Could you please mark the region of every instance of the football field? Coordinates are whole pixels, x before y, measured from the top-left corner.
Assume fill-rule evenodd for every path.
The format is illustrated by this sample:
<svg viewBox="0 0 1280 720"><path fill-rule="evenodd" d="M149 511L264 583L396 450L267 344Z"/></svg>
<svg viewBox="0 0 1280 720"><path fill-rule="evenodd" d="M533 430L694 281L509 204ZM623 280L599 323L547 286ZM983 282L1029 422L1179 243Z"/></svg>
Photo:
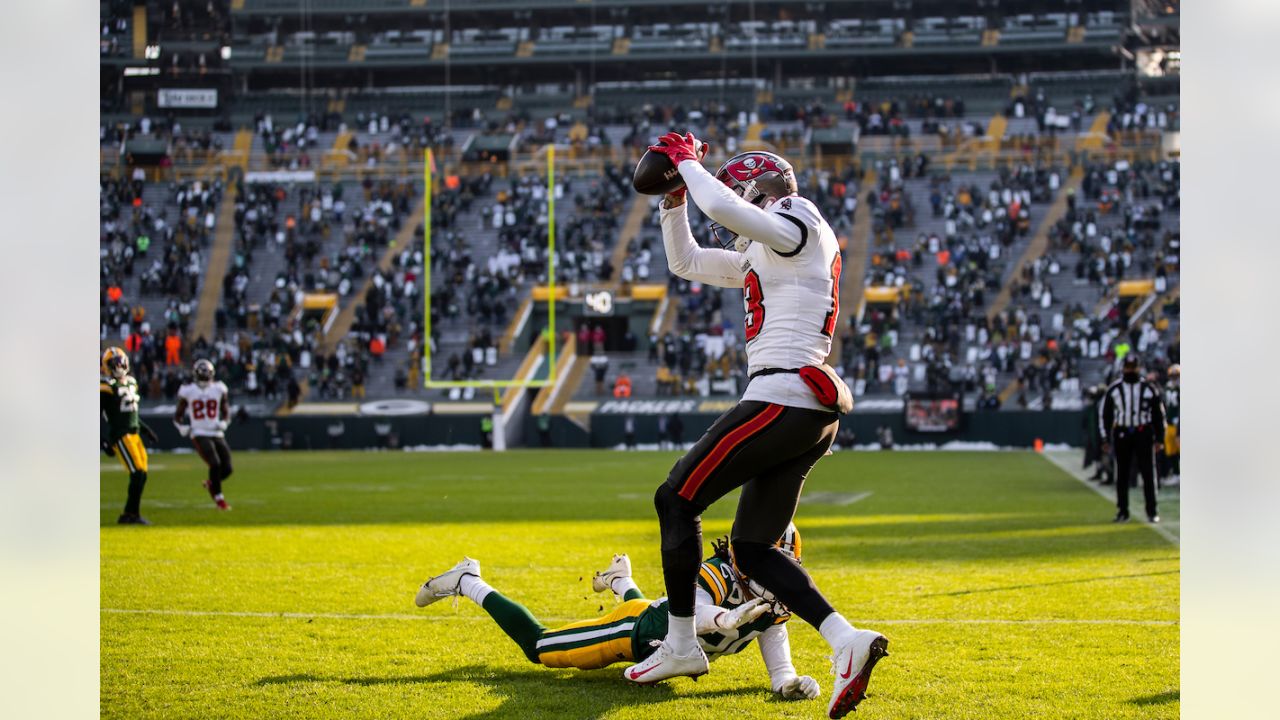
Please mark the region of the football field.
<svg viewBox="0 0 1280 720"><path fill-rule="evenodd" d="M681 678L652 688L630 687L621 677L622 664L587 673L532 665L482 610L464 598L417 609L412 598L421 582L468 555L480 560L487 583L530 609L549 627L602 614L615 600L591 592L589 577L617 552L630 553L637 582L650 598L663 595L652 493L676 458L676 453L526 450L503 453L302 452L238 454L225 491L234 511L217 514L201 486L205 467L195 455L155 454L142 510L154 527L116 527L127 479L114 460L104 461L101 476L101 714L110 718L707 718L823 718L832 681L825 642L798 618L789 625L795 668L823 685L818 700L791 702L774 699L758 649L719 659L698 683ZM1176 718L1179 714L1179 549L1143 524L1112 525L1113 506L1042 456L1028 452L845 452L823 459L811 475L795 522L803 535L804 564L837 608L855 624L887 634L891 654L876 670L859 718ZM706 541L728 532L734 506L732 495L703 515Z"/></svg>

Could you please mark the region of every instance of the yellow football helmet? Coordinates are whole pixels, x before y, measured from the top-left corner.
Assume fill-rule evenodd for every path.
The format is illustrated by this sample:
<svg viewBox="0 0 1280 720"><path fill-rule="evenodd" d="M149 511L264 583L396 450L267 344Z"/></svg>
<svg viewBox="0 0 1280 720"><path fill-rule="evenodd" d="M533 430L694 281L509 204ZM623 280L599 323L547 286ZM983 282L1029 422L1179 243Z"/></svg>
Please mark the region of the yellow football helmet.
<svg viewBox="0 0 1280 720"><path fill-rule="evenodd" d="M100 366L103 377L113 377L117 379L124 379L128 374L130 369L128 356L121 348L115 347L109 347L103 353Z"/></svg>

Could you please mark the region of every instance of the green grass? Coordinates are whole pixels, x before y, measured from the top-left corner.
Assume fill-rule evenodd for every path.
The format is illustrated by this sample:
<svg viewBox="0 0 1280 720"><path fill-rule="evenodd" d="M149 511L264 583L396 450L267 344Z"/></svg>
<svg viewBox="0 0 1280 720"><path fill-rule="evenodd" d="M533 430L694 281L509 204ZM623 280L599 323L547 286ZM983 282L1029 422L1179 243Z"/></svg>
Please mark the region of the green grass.
<svg viewBox="0 0 1280 720"><path fill-rule="evenodd" d="M226 490L234 512L217 514L200 486L204 465L193 455L155 455L144 506L153 528L115 526L126 478L116 465L103 465L101 528L101 711L112 718L693 718L728 707L741 718L822 718L831 684L826 644L799 619L790 626L796 669L820 680L822 699L784 703L771 697L763 664L754 649L717 661L701 681L676 680L652 689L627 686L620 665L592 672L547 669L530 664L481 610L465 599L418 610L411 601L418 584L468 554L481 560L487 581L551 625L596 616L613 600L590 592L589 575L618 551L631 554L638 583L652 598L663 594L652 494L676 455L595 451L520 451L503 454L311 453L240 453ZM856 624L888 634L892 656L879 665L860 718L1177 718L1179 713L1179 551L1142 524L1112 525L1107 502L1034 453L842 453L822 460L811 476L796 520L804 537L805 563L832 603ZM729 530L734 504L732 496L709 510L703 520L707 540Z"/></svg>

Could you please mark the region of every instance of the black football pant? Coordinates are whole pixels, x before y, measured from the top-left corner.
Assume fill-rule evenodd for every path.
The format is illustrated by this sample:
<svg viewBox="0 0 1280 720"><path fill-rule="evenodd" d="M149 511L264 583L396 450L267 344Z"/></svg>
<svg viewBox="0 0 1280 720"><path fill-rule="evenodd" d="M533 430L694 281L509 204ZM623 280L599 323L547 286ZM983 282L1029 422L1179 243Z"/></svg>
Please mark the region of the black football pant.
<svg viewBox="0 0 1280 720"><path fill-rule="evenodd" d="M792 520L807 473L833 444L839 425L836 413L744 400L716 420L688 453L678 460L655 495L655 506L660 520L664 576L671 615L693 616L696 581L703 554L700 515L706 508L734 489L742 489L730 538L736 571L759 582L793 612L816 627L834 610L799 564L774 546Z"/></svg>
<svg viewBox="0 0 1280 720"><path fill-rule="evenodd" d="M208 467L208 488L211 498L222 493L222 482L232 474L231 451L225 439L220 437L208 437L198 436L192 438L192 442L201 458Z"/></svg>
<svg viewBox="0 0 1280 720"><path fill-rule="evenodd" d="M1142 429L1116 429L1114 446L1117 466L1116 482L1117 506L1120 513L1129 514L1129 488L1134 471L1142 476L1146 514L1150 516L1158 515L1155 476L1155 436L1149 428Z"/></svg>

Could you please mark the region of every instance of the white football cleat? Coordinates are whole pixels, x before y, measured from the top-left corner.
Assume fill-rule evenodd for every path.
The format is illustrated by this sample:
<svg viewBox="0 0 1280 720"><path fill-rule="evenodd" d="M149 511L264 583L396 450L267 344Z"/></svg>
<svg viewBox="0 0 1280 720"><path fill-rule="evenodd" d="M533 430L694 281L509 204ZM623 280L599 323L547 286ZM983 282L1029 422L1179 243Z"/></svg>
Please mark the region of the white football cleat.
<svg viewBox="0 0 1280 720"><path fill-rule="evenodd" d="M615 554L611 563L605 570L594 573L592 581L592 590L598 593L611 590L613 580L622 577L631 577L632 573L631 565L627 554Z"/></svg>
<svg viewBox="0 0 1280 720"><path fill-rule="evenodd" d="M479 578L481 574L480 565L478 561L466 557L447 572L429 579L421 586L416 595L415 602L418 607L424 607L444 598L460 594L460 582L464 576L471 575Z"/></svg>
<svg viewBox="0 0 1280 720"><path fill-rule="evenodd" d="M625 669L623 674L626 679L634 683L642 685L652 684L669 678L685 676L696 679L709 671L709 662L705 653L700 646L695 645L695 652L684 656L676 655L665 641L654 640L649 643L657 649L645 660Z"/></svg>
<svg viewBox="0 0 1280 720"><path fill-rule="evenodd" d="M867 630L855 630L855 637L838 650L832 658L835 677L833 693L828 710L828 716L833 719L841 718L851 711L864 699L872 670L879 660L888 655L887 648L888 640L878 632Z"/></svg>

